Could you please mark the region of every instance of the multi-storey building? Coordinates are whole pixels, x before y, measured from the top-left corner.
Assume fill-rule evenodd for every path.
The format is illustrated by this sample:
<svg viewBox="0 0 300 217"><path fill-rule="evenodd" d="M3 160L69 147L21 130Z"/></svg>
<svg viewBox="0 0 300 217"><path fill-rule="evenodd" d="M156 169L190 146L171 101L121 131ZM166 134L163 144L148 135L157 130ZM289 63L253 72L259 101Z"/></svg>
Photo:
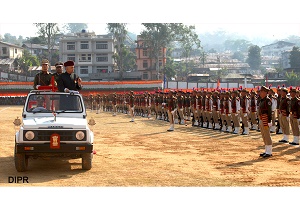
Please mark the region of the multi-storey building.
<svg viewBox="0 0 300 217"><path fill-rule="evenodd" d="M268 45L262 46L261 49L261 56L274 56L281 57L282 53L289 50L293 50L291 49L296 45L293 43L281 41L278 41L278 42Z"/></svg>
<svg viewBox="0 0 300 217"><path fill-rule="evenodd" d="M140 35L138 35L137 38L136 56L136 60L137 70L141 72L142 72L142 79L145 80L153 80L162 79L162 76L158 76L155 63L156 63L156 61L153 57L152 58L150 53L152 48L148 46L146 42L142 39ZM166 48L161 48L159 54L159 64L160 72L162 68L163 69L166 64Z"/></svg>
<svg viewBox="0 0 300 217"><path fill-rule="evenodd" d="M12 44L4 42L0 42L0 71L11 71L16 70L16 69L13 64L16 58L19 58L23 56L23 48L19 46Z"/></svg>
<svg viewBox="0 0 300 217"><path fill-rule="evenodd" d="M65 35L60 39L59 48L60 56L60 60L64 62L72 59L75 63L75 71L82 79L86 81L91 80L101 80L101 74L113 73L115 70L115 63L112 55L116 52L114 47L115 43L113 36L107 35L97 35L93 32L86 32L85 30L81 30L83 31L74 35Z"/></svg>
<svg viewBox="0 0 300 217"><path fill-rule="evenodd" d="M27 43L23 43L22 47L25 49L27 49L30 54L34 56L36 56L40 55L44 52L48 52L48 45L37 44ZM55 45L54 45L52 49L51 48L52 52L58 51L59 49L59 47Z"/></svg>

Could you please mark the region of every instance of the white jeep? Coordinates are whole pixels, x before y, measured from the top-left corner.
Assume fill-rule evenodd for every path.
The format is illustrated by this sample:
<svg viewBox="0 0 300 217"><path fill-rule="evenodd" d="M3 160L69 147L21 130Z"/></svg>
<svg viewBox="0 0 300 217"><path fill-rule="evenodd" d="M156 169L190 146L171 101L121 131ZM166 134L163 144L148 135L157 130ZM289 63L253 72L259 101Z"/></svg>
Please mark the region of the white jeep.
<svg viewBox="0 0 300 217"><path fill-rule="evenodd" d="M64 157L72 159L77 158L82 158L82 169L87 170L91 169L92 165L94 135L92 131L88 126L87 115L82 96L77 92L66 93L41 90L33 90L28 95L22 113L22 121L14 121L15 125L20 125L15 137L15 150L14 155L15 167L17 171L22 172L27 170L29 158L50 157ZM91 125L95 124L93 120Z"/></svg>

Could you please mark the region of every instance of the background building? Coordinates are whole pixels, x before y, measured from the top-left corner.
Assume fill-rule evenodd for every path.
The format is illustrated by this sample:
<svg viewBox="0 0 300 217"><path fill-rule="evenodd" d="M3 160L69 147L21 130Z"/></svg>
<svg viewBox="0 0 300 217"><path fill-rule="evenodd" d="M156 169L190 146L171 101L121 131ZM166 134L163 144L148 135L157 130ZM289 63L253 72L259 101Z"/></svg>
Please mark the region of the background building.
<svg viewBox="0 0 300 217"><path fill-rule="evenodd" d="M115 63L113 57L114 52L115 54L114 41L113 36L107 35L97 35L93 32L86 32L85 30L81 30L83 31L74 35L64 35L60 40L59 46L60 58L61 61L65 62L72 59L75 63L75 71L82 79L86 81L90 80L97 79L101 80L101 74L115 73Z"/></svg>

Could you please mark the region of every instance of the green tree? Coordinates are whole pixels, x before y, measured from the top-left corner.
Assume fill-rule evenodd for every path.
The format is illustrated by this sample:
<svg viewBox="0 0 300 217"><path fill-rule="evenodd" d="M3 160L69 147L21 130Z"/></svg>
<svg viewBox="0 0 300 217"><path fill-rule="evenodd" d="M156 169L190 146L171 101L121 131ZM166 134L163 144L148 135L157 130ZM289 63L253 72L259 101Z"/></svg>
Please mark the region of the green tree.
<svg viewBox="0 0 300 217"><path fill-rule="evenodd" d="M40 63L37 57L33 55L30 54L28 50L25 49L21 58L17 58L14 63L16 67L20 67L22 73L23 73L27 76L29 71L30 70L28 70L30 66L36 66L40 65Z"/></svg>
<svg viewBox="0 0 300 217"><path fill-rule="evenodd" d="M243 53L244 52L238 51L237 51L233 53L232 58L235 59L240 60L238 61L244 62L245 57Z"/></svg>
<svg viewBox="0 0 300 217"><path fill-rule="evenodd" d="M293 70L292 72L289 72L291 73L286 72L287 86L298 86L300 82L300 78L299 74L294 72Z"/></svg>
<svg viewBox="0 0 300 217"><path fill-rule="evenodd" d="M235 51L237 51L246 52L251 45L252 45L251 42L248 41L243 39L238 39L236 40L227 40L224 42L224 46L226 50Z"/></svg>
<svg viewBox="0 0 300 217"><path fill-rule="evenodd" d="M291 68L300 68L300 52L299 47L294 46L291 52L290 53L289 62L291 66Z"/></svg>
<svg viewBox="0 0 300 217"><path fill-rule="evenodd" d="M259 46L255 45L251 46L250 46L248 50L248 57L246 62L249 64L250 68L254 70L258 70L260 68L261 62L261 56L260 54L261 50Z"/></svg>
<svg viewBox="0 0 300 217"><path fill-rule="evenodd" d="M160 76L159 61L160 52L162 48L168 48L171 42L177 41L181 43L185 50L185 55L189 55L192 49L193 45L200 46L200 41L197 36L194 32L194 26L186 26L181 23L141 23L146 29L141 32L141 36L150 50L150 58L154 59L155 63L155 66L157 74L157 80Z"/></svg>
<svg viewBox="0 0 300 217"><path fill-rule="evenodd" d="M110 33L112 33L114 38L116 41L115 50L116 48L116 54L113 56L119 70L120 76L120 80L123 80L124 66L124 55L126 55L127 51L128 48L124 45L127 35L126 23L107 23L107 29L108 29Z"/></svg>
<svg viewBox="0 0 300 217"><path fill-rule="evenodd" d="M47 42L48 54L48 59L50 63L51 61L52 55L51 53L55 44L55 37L59 32L60 31L57 23L35 23L35 25L38 29L38 33L41 38Z"/></svg>
<svg viewBox="0 0 300 217"><path fill-rule="evenodd" d="M67 33L78 33L82 31L82 30L86 30L88 27L89 26L85 23L68 23L62 27L64 28L62 29L65 29Z"/></svg>

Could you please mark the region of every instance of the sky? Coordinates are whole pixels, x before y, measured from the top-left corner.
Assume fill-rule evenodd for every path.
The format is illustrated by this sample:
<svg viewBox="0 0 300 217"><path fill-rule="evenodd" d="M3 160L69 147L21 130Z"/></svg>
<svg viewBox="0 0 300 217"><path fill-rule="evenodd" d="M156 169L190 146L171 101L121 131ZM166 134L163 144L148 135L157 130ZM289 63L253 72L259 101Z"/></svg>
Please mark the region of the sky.
<svg viewBox="0 0 300 217"><path fill-rule="evenodd" d="M300 16L298 16L297 1L293 0L285 0L284 3L278 4L256 0L247 1L229 0L225 1L217 0L203 3L199 1L186 0L178 3L174 2L170 4L166 1L152 0L152 4L146 6L137 0L127 1L115 0L113 5L109 3L101 2L101 6L89 7L93 2L89 4L90 0L86 0L84 5L70 4L70 1L62 1L54 0L50 2L56 6L42 11L42 6L35 10L29 5L24 5L14 8L14 14L21 14L18 16L13 16L10 10L3 10L0 15L0 35L7 33L16 36L22 35L23 37L36 36L36 28L32 23L52 22L61 24L70 22L75 23L88 23L88 31L93 31L97 34L106 34L106 23L113 22L128 23L128 31L139 34L142 29L141 23L146 22L167 22L181 23L195 25L197 34L222 30L231 33L236 33L250 37L262 37L276 39L280 39L285 38L290 35L295 35L300 36ZM20 2L20 6L23 2L20 0L16 0ZM36 11L31 14L30 11Z"/></svg>

